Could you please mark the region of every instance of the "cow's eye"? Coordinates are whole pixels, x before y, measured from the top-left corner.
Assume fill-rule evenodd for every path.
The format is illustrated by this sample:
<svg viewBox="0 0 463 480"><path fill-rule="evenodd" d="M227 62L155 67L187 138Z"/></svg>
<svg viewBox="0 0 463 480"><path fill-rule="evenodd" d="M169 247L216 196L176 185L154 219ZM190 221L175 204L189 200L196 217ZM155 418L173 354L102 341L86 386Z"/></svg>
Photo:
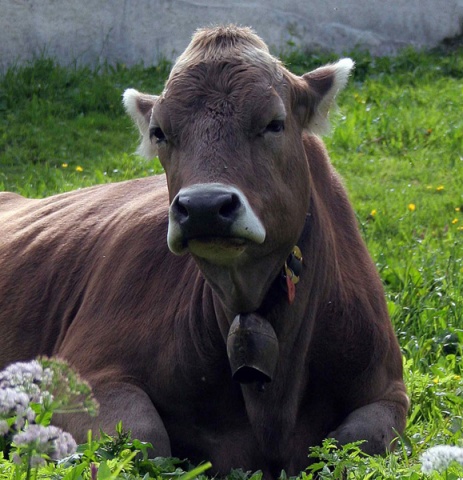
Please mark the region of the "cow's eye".
<svg viewBox="0 0 463 480"><path fill-rule="evenodd" d="M149 137L151 142L153 141L153 137L155 139L157 144L158 143L164 142L167 140L165 135L163 131L159 126L155 126L150 129L149 133Z"/></svg>
<svg viewBox="0 0 463 480"><path fill-rule="evenodd" d="M279 133L283 131L284 129L284 121L275 119L270 122L266 127L264 133L270 132L273 133Z"/></svg>

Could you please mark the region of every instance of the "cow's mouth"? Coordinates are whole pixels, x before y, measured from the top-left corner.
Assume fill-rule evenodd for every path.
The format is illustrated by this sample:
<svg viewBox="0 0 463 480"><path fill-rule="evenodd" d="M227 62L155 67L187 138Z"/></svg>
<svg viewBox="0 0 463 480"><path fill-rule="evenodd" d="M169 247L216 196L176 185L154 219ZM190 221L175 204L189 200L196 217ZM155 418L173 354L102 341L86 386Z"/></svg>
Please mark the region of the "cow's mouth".
<svg viewBox="0 0 463 480"><path fill-rule="evenodd" d="M233 259L241 255L249 242L245 239L237 237L204 236L192 238L187 240L187 249L194 255L211 261L221 263L221 262Z"/></svg>
<svg viewBox="0 0 463 480"><path fill-rule="evenodd" d="M265 241L266 235L265 227L252 208L243 192L232 186L224 184L214 183L210 184L197 184L181 189L172 202L169 211L169 220L167 238L169 248L174 254L181 255L189 251L194 255L205 258L214 262L213 257L232 258L242 254L247 243L261 244Z"/></svg>

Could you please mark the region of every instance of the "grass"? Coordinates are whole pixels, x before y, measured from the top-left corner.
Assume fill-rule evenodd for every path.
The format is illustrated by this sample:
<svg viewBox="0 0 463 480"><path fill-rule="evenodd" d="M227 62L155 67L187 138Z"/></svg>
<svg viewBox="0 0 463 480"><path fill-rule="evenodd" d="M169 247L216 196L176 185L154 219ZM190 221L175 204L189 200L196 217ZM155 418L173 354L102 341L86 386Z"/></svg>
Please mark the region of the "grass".
<svg viewBox="0 0 463 480"><path fill-rule="evenodd" d="M345 180L365 239L384 282L390 313L403 351L406 380L412 403L406 433L395 453L383 458L364 458L354 447L336 452L328 443L316 454L324 460L319 478L341 478L343 468L351 478L457 478L463 476L463 471L454 466L442 474L434 473L429 476L420 472L420 454L434 444L462 445L463 409L463 187L463 124L462 107L463 49L458 47L448 51L419 52L407 51L395 58L373 58L366 54L352 53L357 65L354 77L339 99L340 110L333 118L333 133L325 139L333 162ZM125 88L132 87L152 93L160 92L170 66L165 61L155 67L103 66L96 70L85 68L62 68L44 57L25 67L11 68L0 79L0 190L15 191L30 197L40 197L93 184L150 175L162 171L157 161L147 162L134 154L138 135L121 108L121 94ZM296 73L304 73L331 58L292 51L285 54L286 65ZM244 474L235 472L230 478L245 478ZM311 472L301 475L310 479Z"/></svg>
<svg viewBox="0 0 463 480"><path fill-rule="evenodd" d="M10 69L0 80L0 189L15 191L27 196L40 197L92 184L124 179L157 173L158 167L132 155L138 138L123 111L121 103L121 94L127 86L142 89L160 89L167 73L168 63L147 69L139 68L127 69L122 66L92 70L85 68L67 69L57 66L51 59L40 59L30 66Z"/></svg>

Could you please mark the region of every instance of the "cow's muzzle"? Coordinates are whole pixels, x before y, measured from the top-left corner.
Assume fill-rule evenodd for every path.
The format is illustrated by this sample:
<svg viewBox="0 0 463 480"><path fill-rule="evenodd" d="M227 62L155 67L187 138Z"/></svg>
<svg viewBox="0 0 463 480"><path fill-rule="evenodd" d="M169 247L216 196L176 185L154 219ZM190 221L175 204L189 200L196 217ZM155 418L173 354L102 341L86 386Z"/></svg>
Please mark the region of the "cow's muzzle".
<svg viewBox="0 0 463 480"><path fill-rule="evenodd" d="M270 323L265 319L254 313L249 314L241 314L236 316L230 328L227 340L227 352L232 372L233 379L241 383L252 383L263 384L272 381L279 354L279 346L276 334Z"/></svg>
<svg viewBox="0 0 463 480"><path fill-rule="evenodd" d="M168 243L169 249L176 254L183 254L188 250L200 257L208 258L212 261L216 258L240 255L248 242L260 244L264 242L266 235L265 229L250 205L245 195L238 188L223 184L214 183L212 184L197 184L180 190L172 202L169 212Z"/></svg>

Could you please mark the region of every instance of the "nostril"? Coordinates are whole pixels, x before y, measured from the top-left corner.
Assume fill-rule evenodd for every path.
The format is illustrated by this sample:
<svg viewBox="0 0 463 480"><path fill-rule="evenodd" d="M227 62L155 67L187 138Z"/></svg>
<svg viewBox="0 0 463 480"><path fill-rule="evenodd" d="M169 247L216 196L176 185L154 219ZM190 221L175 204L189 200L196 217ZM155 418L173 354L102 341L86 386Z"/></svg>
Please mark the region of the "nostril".
<svg viewBox="0 0 463 480"><path fill-rule="evenodd" d="M180 197L178 197L175 202L174 205L176 213L177 214L179 218L187 219L189 216L189 212L187 207L188 201L187 199L183 199Z"/></svg>
<svg viewBox="0 0 463 480"><path fill-rule="evenodd" d="M233 216L241 206L241 202L238 195L232 193L223 203L219 210L219 215L225 218L229 218Z"/></svg>

